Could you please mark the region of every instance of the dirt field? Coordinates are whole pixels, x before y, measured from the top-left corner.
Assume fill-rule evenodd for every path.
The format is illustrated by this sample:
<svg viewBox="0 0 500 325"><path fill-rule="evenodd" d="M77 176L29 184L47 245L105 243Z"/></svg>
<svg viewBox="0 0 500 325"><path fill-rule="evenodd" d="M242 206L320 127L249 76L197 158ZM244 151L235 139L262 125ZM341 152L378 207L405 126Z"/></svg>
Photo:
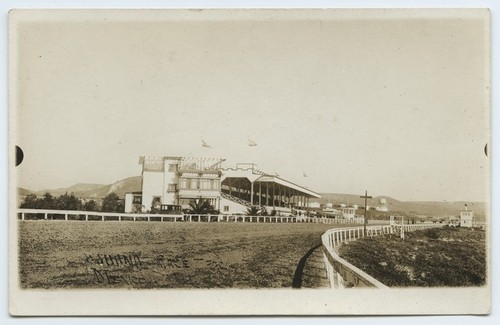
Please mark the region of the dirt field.
<svg viewBox="0 0 500 325"><path fill-rule="evenodd" d="M413 286L418 287L435 287L446 286L451 287L474 286L483 286L486 282L486 250L485 231L460 228L441 228L424 230L413 232L407 232L405 241L394 235L387 235L357 240L341 246L339 252L342 257L388 286L401 287Z"/></svg>
<svg viewBox="0 0 500 325"><path fill-rule="evenodd" d="M338 225L310 224L184 223L135 222L21 221L20 226L19 254L21 287L26 288L220 288L228 287L249 288L291 287L298 262L311 248L319 244L321 233Z"/></svg>

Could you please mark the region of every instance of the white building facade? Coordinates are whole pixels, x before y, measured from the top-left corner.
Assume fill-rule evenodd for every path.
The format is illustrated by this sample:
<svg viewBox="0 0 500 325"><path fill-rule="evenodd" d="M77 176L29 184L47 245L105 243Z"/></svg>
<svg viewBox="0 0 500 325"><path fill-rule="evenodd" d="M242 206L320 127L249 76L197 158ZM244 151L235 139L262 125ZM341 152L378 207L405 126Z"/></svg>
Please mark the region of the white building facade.
<svg viewBox="0 0 500 325"><path fill-rule="evenodd" d="M168 156L166 157L140 157L139 162L142 166L142 212L146 212L158 207L160 204L179 205L184 207L188 207L190 202L200 198L207 199L213 207L217 209L219 205L220 195L221 165L223 159L209 158L190 158L182 157ZM125 207L130 207L127 201L127 194ZM126 208L125 213L133 212Z"/></svg>
<svg viewBox="0 0 500 325"><path fill-rule="evenodd" d="M460 227L464 227L469 228L473 227L474 217L474 213L472 210L468 210L467 207L466 208L460 211Z"/></svg>

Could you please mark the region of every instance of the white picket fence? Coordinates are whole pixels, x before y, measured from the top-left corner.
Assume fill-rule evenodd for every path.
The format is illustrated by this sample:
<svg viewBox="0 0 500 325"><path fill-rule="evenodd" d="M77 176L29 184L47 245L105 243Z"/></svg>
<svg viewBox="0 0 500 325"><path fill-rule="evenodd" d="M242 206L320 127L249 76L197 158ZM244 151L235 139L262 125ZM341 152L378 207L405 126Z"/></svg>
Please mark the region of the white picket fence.
<svg viewBox="0 0 500 325"><path fill-rule="evenodd" d="M141 220L146 221L171 221L175 222L184 220L182 215L170 215L148 214L130 214L111 212L98 212L90 211L68 210L57 210L35 209L18 209L17 212L21 220L27 219L27 215L36 215L43 216L43 220L63 220L67 221L78 220L93 221L97 220L104 221L137 221ZM40 220L38 218L34 220Z"/></svg>
<svg viewBox="0 0 500 325"><path fill-rule="evenodd" d="M347 228L337 228L326 231L322 236L322 241L324 252L323 256L327 275L331 289L351 287L365 287L388 288L388 287L368 274L345 260L338 255L336 248L343 243L365 237L365 232L363 227L351 227ZM399 234L423 229L443 227L443 224L425 223L421 224L395 225L366 226L366 237L377 236L387 234Z"/></svg>
<svg viewBox="0 0 500 325"><path fill-rule="evenodd" d="M243 223L247 222L252 223L315 223L338 224L363 224L364 218L346 219L339 219L307 217L302 216L298 217L290 216L258 216L236 215L213 215L191 214L174 215L154 214L144 214L140 213L136 214L109 212L102 212L67 210L26 209L17 209L18 218L22 220L30 219L28 215L39 215L35 220L58 220L71 221L75 220L86 221L159 221L182 222L239 222Z"/></svg>

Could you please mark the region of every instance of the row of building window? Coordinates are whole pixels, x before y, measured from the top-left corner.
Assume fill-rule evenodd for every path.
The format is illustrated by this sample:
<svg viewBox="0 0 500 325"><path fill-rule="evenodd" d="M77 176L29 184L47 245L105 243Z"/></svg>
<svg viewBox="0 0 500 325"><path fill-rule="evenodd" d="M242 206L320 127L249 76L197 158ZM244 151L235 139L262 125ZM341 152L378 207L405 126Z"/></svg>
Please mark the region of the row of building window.
<svg viewBox="0 0 500 325"><path fill-rule="evenodd" d="M179 185L179 189L191 189L212 190L219 190L220 188L220 184L219 180L215 179L210 179L184 178L180 180Z"/></svg>

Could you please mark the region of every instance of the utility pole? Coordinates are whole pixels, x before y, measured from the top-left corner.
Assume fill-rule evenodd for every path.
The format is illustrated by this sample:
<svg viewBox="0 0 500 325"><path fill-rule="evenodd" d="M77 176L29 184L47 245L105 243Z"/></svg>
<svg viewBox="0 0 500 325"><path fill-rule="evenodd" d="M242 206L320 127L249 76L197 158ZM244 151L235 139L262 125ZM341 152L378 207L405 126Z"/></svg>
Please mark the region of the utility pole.
<svg viewBox="0 0 500 325"><path fill-rule="evenodd" d="M365 194L364 196L360 196L360 198L364 198L365 200L365 206L364 223L364 236L366 236L367 217L367 199L370 198L371 200L372 196L367 196L367 192L365 189Z"/></svg>

